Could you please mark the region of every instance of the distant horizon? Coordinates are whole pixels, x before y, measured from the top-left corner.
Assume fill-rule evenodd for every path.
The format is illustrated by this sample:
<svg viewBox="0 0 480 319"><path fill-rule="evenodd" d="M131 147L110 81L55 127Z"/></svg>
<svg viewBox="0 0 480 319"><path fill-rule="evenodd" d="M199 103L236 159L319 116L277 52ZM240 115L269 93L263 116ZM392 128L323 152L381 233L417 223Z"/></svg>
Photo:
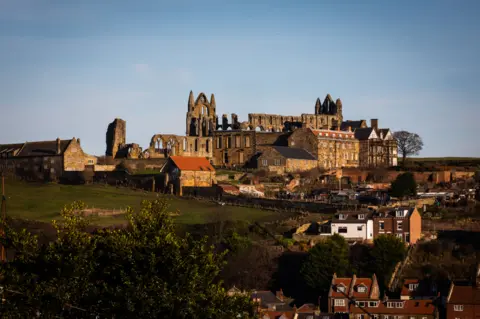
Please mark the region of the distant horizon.
<svg viewBox="0 0 480 319"><path fill-rule="evenodd" d="M0 108L1 112L0 144L79 137L83 148L88 154L104 154L106 146L105 136L108 124L118 117L127 121L127 143L137 143L145 150L154 134L185 135L185 120L189 92L215 94L218 115L236 113L241 121L246 121L248 113L295 115L313 113L316 98L323 100L327 94L342 100L344 120L379 119L379 126L394 131L404 130L420 134L425 144L418 157L480 157L480 143L476 140L480 106L480 65L477 60L480 55L480 23L476 14L480 9L480 1L468 0L458 3L452 0L438 0L387 2L379 0L355 1L303 1L299 3L283 0L232 1L208 0L200 2L184 0L172 2L158 0L101 2L90 0L67 2L39 0L0 0Z"/></svg>

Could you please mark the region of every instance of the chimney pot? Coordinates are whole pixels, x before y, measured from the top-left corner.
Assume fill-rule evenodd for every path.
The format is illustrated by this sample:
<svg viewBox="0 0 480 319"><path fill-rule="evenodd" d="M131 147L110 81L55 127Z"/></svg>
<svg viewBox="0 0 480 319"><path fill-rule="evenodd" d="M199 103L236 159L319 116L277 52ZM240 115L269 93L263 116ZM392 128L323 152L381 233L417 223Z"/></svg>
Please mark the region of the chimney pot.
<svg viewBox="0 0 480 319"><path fill-rule="evenodd" d="M371 119L371 127L375 129L376 130L378 130L378 119Z"/></svg>
<svg viewBox="0 0 480 319"><path fill-rule="evenodd" d="M57 138L56 141L56 148L57 154L60 154L61 152L61 142L60 138Z"/></svg>

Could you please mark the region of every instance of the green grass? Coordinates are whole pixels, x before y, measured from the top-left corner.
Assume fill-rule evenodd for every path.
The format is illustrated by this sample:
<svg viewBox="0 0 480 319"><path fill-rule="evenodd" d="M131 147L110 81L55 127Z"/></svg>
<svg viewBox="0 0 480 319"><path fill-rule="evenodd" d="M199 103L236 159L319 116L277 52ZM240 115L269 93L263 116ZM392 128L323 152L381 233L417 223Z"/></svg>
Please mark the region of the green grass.
<svg viewBox="0 0 480 319"><path fill-rule="evenodd" d="M134 175L143 175L147 174L149 175L153 174L158 175L156 174L160 174L162 173L158 170L146 169L145 170L141 170L135 171L131 174Z"/></svg>
<svg viewBox="0 0 480 319"><path fill-rule="evenodd" d="M83 201L90 207L105 209L124 209L128 206L138 209L142 200L151 200L164 196L169 202L171 211L179 210L180 214L175 220L181 224L202 224L222 220L267 221L281 218L280 214L276 212L250 208L226 206L221 206L211 202L186 199L137 190L98 185L71 185L49 184L37 184L6 180L7 215L14 217L45 222L59 218L59 213L63 206L77 200ZM92 222L98 225L105 226L123 223L125 221L123 215L94 217Z"/></svg>

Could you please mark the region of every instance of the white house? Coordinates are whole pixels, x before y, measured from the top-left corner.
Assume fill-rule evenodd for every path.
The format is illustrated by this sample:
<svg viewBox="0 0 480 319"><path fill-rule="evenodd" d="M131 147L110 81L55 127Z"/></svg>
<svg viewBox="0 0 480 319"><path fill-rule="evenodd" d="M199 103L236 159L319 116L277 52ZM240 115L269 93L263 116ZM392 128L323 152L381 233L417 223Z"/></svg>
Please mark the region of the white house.
<svg viewBox="0 0 480 319"><path fill-rule="evenodd" d="M372 213L369 211L361 211L357 212L341 212L336 214L332 220L331 225L331 234L339 234L347 239L354 240L373 240L373 220L371 217Z"/></svg>

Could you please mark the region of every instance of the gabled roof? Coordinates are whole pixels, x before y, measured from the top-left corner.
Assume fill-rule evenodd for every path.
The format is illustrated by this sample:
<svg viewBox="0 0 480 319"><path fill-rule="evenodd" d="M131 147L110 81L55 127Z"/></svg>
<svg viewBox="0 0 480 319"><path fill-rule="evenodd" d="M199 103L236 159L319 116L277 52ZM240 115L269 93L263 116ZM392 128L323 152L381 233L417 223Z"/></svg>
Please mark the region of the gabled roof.
<svg viewBox="0 0 480 319"><path fill-rule="evenodd" d="M13 144L8 144L0 145L0 150L17 149L21 149L17 155L16 153L16 157L25 157L46 156L59 155L57 152L57 143L56 139L51 141L38 141ZM63 154L72 140L73 139L67 140L60 140L60 154Z"/></svg>
<svg viewBox="0 0 480 319"><path fill-rule="evenodd" d="M279 146L273 146L273 149L277 151L277 152L284 157L288 159L293 159L312 160L316 160L314 156L310 153L304 149L298 148Z"/></svg>
<svg viewBox="0 0 480 319"><path fill-rule="evenodd" d="M193 157L175 156L171 156L170 158L173 162L180 170L189 171L210 171L214 172L215 170L211 164L206 157Z"/></svg>
<svg viewBox="0 0 480 319"><path fill-rule="evenodd" d="M377 218L408 218L412 215L416 208L414 207L398 207L394 208L391 208L381 209L374 213L372 217ZM396 211L401 211L405 213L406 210L408 212L403 216L405 217L397 217Z"/></svg>
<svg viewBox="0 0 480 319"><path fill-rule="evenodd" d="M359 128L355 130L355 138L359 140L368 140L374 131L374 128L370 128L372 127L368 128Z"/></svg>
<svg viewBox="0 0 480 319"><path fill-rule="evenodd" d="M349 290L352 280L352 278L335 278L335 276L332 280L331 293L331 297L338 297L347 298L348 294L349 294ZM342 292L337 288L339 287L343 287L341 286L345 287L344 292Z"/></svg>

